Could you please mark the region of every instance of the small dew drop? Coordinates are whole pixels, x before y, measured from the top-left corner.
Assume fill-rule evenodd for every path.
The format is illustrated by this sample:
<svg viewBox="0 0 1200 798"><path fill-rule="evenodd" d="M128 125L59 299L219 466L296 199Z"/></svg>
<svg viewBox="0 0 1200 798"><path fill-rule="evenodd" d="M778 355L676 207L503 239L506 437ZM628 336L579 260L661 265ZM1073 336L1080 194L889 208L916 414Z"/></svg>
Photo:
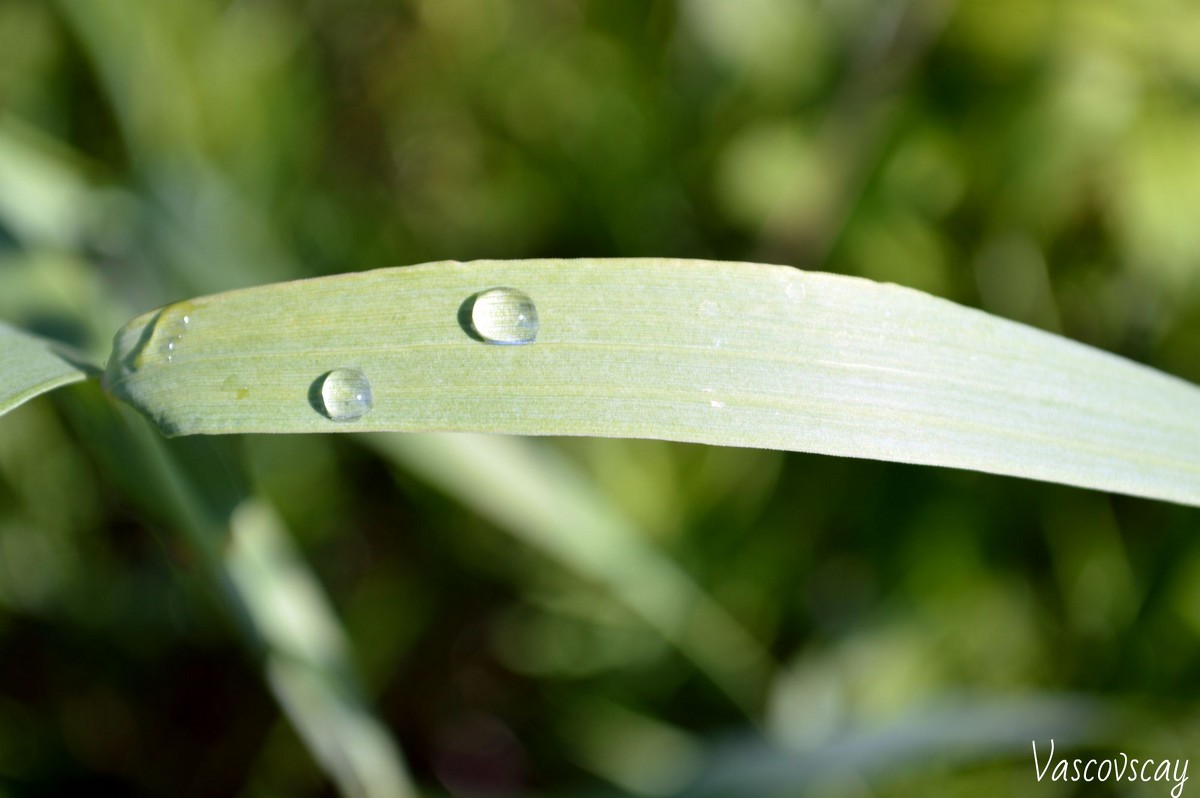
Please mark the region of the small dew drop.
<svg viewBox="0 0 1200 798"><path fill-rule="evenodd" d="M173 362L175 355L179 353L179 346L191 320L189 314L183 314L164 324L164 332L166 340L164 347L167 363Z"/></svg>
<svg viewBox="0 0 1200 798"><path fill-rule="evenodd" d="M536 308L531 298L522 292L512 288L499 287L484 291L474 297L470 313L471 325L477 335L486 343L506 345L530 344L536 340L539 329L539 321Z"/></svg>
<svg viewBox="0 0 1200 798"><path fill-rule="evenodd" d="M353 421L361 418L371 411L373 404L371 386L365 374L360 370L352 368L339 368L327 373L321 385L320 395L326 415L333 421L342 422Z"/></svg>

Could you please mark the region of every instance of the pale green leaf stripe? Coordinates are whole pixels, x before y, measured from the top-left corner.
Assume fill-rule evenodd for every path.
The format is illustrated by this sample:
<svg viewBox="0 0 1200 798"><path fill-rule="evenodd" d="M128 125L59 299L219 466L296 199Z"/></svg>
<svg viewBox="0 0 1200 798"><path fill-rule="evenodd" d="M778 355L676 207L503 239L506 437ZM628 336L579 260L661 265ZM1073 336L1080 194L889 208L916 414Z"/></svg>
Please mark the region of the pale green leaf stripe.
<svg viewBox="0 0 1200 798"><path fill-rule="evenodd" d="M89 368L72 354L53 343L28 334L0 322L0 415L8 412L29 400L58 387L85 379L89 376Z"/></svg>
<svg viewBox="0 0 1200 798"><path fill-rule="evenodd" d="M118 332L108 374L109 387L154 419L167 434L395 430L642 437L791 450L968 468L1200 505L1200 388L1096 349L901 287L777 266L660 259L441 262L265 286L178 303L140 317ZM533 297L541 319L536 344L496 347L474 340L461 325L461 308L470 295L494 286L516 287ZM373 387L374 411L356 422L334 422L320 413L319 376L341 366L362 369Z"/></svg>

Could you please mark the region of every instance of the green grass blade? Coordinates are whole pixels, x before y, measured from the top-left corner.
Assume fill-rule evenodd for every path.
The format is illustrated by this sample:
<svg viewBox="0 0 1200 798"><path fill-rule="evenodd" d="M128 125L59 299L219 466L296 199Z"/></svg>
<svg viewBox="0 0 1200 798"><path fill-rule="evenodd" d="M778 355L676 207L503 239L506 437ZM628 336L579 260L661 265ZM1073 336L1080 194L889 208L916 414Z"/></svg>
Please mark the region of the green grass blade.
<svg viewBox="0 0 1200 798"><path fill-rule="evenodd" d="M407 798L415 794L399 747L371 707L353 663L351 644L317 577L308 566L278 514L269 503L249 492L237 468L232 448L210 440L165 441L129 409L108 401L97 392L75 396L68 406L79 429L87 429L99 460L126 498L146 516L178 532L189 554L208 574L221 602L259 662L264 678L291 725L340 795L368 798Z"/></svg>
<svg viewBox="0 0 1200 798"><path fill-rule="evenodd" d="M452 431L640 437L791 450L966 468L1200 505L1200 388L1183 381L1086 346L908 289L854 278L757 264L629 259L450 262L263 286L179 303L137 318L118 333L106 380L112 392L132 402L170 435L249 432ZM541 322L536 344L497 347L479 341L466 323L470 297L495 285L516 287L534 299ZM321 409L321 376L343 366L361 370L370 379L375 409L355 422L334 422Z"/></svg>
<svg viewBox="0 0 1200 798"><path fill-rule="evenodd" d="M359 689L351 664L350 645L318 581L294 547L289 534L272 507L258 499L247 498L230 517L229 540L219 564L236 598L262 641L263 667L270 687L298 734L342 795L358 798L407 798L415 794L400 752L385 725L375 716Z"/></svg>
<svg viewBox="0 0 1200 798"><path fill-rule="evenodd" d="M88 366L82 359L59 345L23 332L0 322L0 416L31 399L59 387L83 380L99 372L97 368Z"/></svg>
<svg viewBox="0 0 1200 798"><path fill-rule="evenodd" d="M734 798L738 796L844 794L831 785L860 784L867 778L883 782L928 769L955 767L984 767L1031 756L1031 742L1036 741L1044 761L1050 739L1056 739L1059 752L1115 745L1116 732L1137 719L1115 703L1069 694L1006 692L1002 695L949 693L900 713L884 722L854 722L827 740L799 749L770 744L748 736L742 739L730 738L724 746L708 751L700 776L691 786L675 794L676 798ZM992 794L985 790L970 794Z"/></svg>

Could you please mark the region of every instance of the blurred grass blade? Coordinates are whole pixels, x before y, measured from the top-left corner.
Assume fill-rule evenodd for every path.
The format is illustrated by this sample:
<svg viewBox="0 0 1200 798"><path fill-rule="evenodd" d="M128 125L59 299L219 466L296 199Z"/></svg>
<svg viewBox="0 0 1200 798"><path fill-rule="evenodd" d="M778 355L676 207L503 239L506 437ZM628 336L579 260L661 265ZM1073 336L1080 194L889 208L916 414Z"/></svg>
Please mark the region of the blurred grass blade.
<svg viewBox="0 0 1200 798"><path fill-rule="evenodd" d="M1108 744L1132 717L1112 703L1074 695L1020 694L997 696L949 696L943 702L903 714L883 725L852 728L824 745L802 751L771 746L758 739L733 740L708 752L701 776L679 795L686 797L839 794L838 788L864 784L864 780L882 780L889 775L952 767L977 766L1029 755L1032 740L1046 746L1052 737L1063 750Z"/></svg>
<svg viewBox="0 0 1200 798"><path fill-rule="evenodd" d="M552 450L534 447L520 439L490 435L381 435L371 439L378 450L569 569L601 584L687 656L749 715L754 717L772 662L762 646L675 563L639 537L634 527L599 495L585 477Z"/></svg>
<svg viewBox="0 0 1200 798"><path fill-rule="evenodd" d="M16 238L26 245L46 245L68 248L76 244L82 230L96 206L87 184L81 177L80 159L56 142L7 112L0 111L0 216Z"/></svg>
<svg viewBox="0 0 1200 798"><path fill-rule="evenodd" d="M603 699L585 698L568 703L558 731L572 751L574 759L583 767L635 795L656 796L674 794L694 779L704 762L706 753L699 738L685 730Z"/></svg>
<svg viewBox="0 0 1200 798"><path fill-rule="evenodd" d="M755 264L649 259L597 260L586 259L431 264L265 286L186 301L139 317L118 333L107 376L109 388L153 418L167 434L350 431L463 431L639 437L803 451L973 469L1200 505L1200 387L1074 342L901 287L848 277ZM488 346L469 325L470 297L493 286L514 286L532 297L541 321L536 343L522 346ZM321 405L321 377L342 366L360 370L369 378L375 409L352 423L335 422Z"/></svg>
<svg viewBox="0 0 1200 798"><path fill-rule="evenodd" d="M77 391L65 404L79 430L87 429L96 456L122 494L147 517L167 523L188 544L186 549L208 574L208 584L219 586L218 596L262 668L264 678L290 722L320 768L343 796L374 798L405 798L415 794L398 746L366 700L353 664L349 641L330 602L272 505L249 493L229 442L204 438L165 441L127 407L112 402L97 391Z"/></svg>
<svg viewBox="0 0 1200 798"><path fill-rule="evenodd" d="M100 372L98 368L87 365L81 357L52 342L30 335L0 322L0 416L31 399L59 387L83 380Z"/></svg>
<svg viewBox="0 0 1200 798"><path fill-rule="evenodd" d="M223 570L264 644L265 672L274 694L309 749L346 798L404 798L413 794L400 754L386 727L374 717L361 695L350 663L348 642L316 578L292 546L287 530L271 506L251 497L237 507L230 520L230 540L223 557Z"/></svg>

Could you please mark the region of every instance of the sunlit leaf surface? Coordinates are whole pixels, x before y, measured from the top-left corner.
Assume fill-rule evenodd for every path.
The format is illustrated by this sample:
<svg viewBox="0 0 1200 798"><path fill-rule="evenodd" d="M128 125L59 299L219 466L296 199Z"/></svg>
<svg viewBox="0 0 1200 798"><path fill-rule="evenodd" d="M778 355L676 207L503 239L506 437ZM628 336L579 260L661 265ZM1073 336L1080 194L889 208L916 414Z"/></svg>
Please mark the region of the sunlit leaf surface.
<svg viewBox="0 0 1200 798"><path fill-rule="evenodd" d="M252 432L454 431L656 438L724 445L782 449L955 467L1200 504L1200 388L1096 349L901 287L777 266L680 260L624 259L450 262L270 285L181 302L144 315L119 331L106 377L110 390L136 405L170 435ZM509 304L490 302L495 288L512 289Z"/></svg>
<svg viewBox="0 0 1200 798"><path fill-rule="evenodd" d="M0 414L6 413L33 398L61 386L85 379L89 374L89 368L73 356L50 342L27 334L0 322Z"/></svg>

